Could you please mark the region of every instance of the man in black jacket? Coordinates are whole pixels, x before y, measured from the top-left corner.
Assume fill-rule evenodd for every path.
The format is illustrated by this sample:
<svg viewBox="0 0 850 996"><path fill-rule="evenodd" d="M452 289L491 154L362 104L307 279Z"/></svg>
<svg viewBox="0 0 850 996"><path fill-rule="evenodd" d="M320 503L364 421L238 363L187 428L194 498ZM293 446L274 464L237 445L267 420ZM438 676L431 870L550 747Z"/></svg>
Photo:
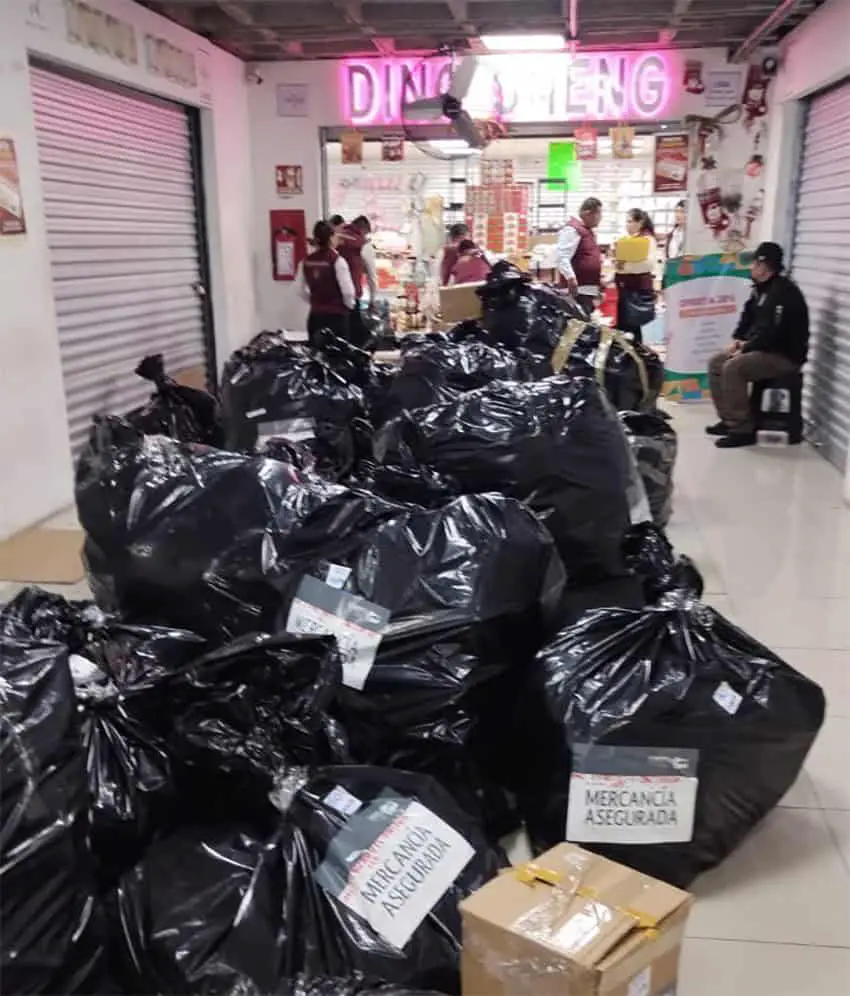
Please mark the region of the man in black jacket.
<svg viewBox="0 0 850 996"><path fill-rule="evenodd" d="M798 286L783 273L783 250L777 243L765 242L757 248L752 264L753 292L743 310L730 347L710 359L709 373L712 396L720 421L706 430L709 435L720 437L715 444L720 448L733 448L752 445L757 441L750 411L748 386L750 382L783 376L799 370L806 361L809 336L809 316L806 301Z"/></svg>

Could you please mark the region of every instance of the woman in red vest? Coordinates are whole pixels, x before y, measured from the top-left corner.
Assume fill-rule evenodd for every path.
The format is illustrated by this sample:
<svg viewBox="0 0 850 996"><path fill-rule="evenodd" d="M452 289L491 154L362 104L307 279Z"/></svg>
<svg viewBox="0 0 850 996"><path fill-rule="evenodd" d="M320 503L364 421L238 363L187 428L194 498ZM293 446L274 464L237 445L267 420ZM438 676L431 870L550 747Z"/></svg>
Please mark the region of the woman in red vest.
<svg viewBox="0 0 850 996"><path fill-rule="evenodd" d="M486 280L487 276L490 272L491 267L484 254L471 240L465 239L458 245L458 257L452 267L450 275L450 283L454 284L475 283Z"/></svg>
<svg viewBox="0 0 850 996"><path fill-rule="evenodd" d="M374 249L369 239L371 231L371 223L367 217L361 215L348 224L343 225L336 233L337 240L336 245L340 254L349 266L356 294L356 304L351 315L350 339L356 346L364 347L369 337L369 332L364 323L359 303L365 284L368 285L370 306L374 306L377 293L377 275Z"/></svg>
<svg viewBox="0 0 850 996"><path fill-rule="evenodd" d="M449 241L443 248L439 266L441 287L450 284L452 271L458 259L460 244L469 238L469 227L464 223L456 223L449 228Z"/></svg>
<svg viewBox="0 0 850 996"><path fill-rule="evenodd" d="M356 294L349 265L333 247L335 233L331 225L324 221L318 221L313 230L314 250L302 263L296 276L296 284L303 299L309 302L310 308L307 326L308 340L311 346L315 346L317 334L326 329L340 337L350 341L350 317L356 302Z"/></svg>

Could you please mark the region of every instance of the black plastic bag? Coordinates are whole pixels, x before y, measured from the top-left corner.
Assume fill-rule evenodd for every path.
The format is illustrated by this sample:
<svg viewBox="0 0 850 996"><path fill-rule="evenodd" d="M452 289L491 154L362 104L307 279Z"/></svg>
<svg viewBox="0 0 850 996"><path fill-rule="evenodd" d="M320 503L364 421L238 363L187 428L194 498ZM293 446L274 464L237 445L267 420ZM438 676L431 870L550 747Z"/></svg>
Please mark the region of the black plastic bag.
<svg viewBox="0 0 850 996"><path fill-rule="evenodd" d="M195 442L216 447L223 447L225 439L222 415L217 400L208 392L181 385L166 375L162 353L143 357L135 372L139 377L149 381L155 386L155 391L145 405L128 413L126 417L131 424L146 434L153 435L161 434L186 442Z"/></svg>
<svg viewBox="0 0 850 996"><path fill-rule="evenodd" d="M357 974L395 986L458 993L461 940L459 901L490 879L504 864L502 853L489 846L476 825L435 781L405 772L363 767L317 769L304 783L290 775L277 796L284 810L275 833L265 840L236 829L183 834L155 844L116 894L115 937L116 977L131 992L227 994L255 989L262 993L291 993L296 981ZM401 864L385 863L394 850Z"/></svg>
<svg viewBox="0 0 850 996"><path fill-rule="evenodd" d="M671 517L674 483L674 473L678 447L677 435L671 424L671 418L660 410L645 413L620 411L620 417L644 484L653 520L657 526L665 527Z"/></svg>
<svg viewBox="0 0 850 996"><path fill-rule="evenodd" d="M160 627L128 625L103 615L91 602L66 602L62 597L33 587L22 592L0 612L0 629L7 632L13 625L28 627L42 638L60 640L68 651L78 712L79 734L84 751L91 845L101 887L110 885L116 877L134 865L153 836L171 827L178 815L173 759L165 744L171 728L173 698L165 689L167 679L205 650L206 642L191 633Z"/></svg>
<svg viewBox="0 0 850 996"><path fill-rule="evenodd" d="M304 978L295 980L290 996L444 996L434 991L414 990L409 988L370 982L360 977L342 978ZM245 996L254 996L249 991Z"/></svg>
<svg viewBox="0 0 850 996"><path fill-rule="evenodd" d="M233 450L253 452L270 437L281 436L296 442L314 440L319 447L317 457L331 474L343 472L351 462L353 445L349 430L350 421L365 414L364 391L337 371L323 359L287 342L279 335L263 333L243 349L236 351L226 363L222 376L221 395L227 430L227 446ZM335 360L350 374L358 362L356 356L362 352L351 347L342 357L342 348L335 348Z"/></svg>
<svg viewBox="0 0 850 996"><path fill-rule="evenodd" d="M171 730L167 741L169 754L180 761L179 777L183 811L187 822L227 822L237 814L243 822L252 816L260 827L268 817L268 796L278 772L292 765L343 763L349 759L345 733L331 714L342 675L336 644L328 637L251 634L204 656L174 675L165 690L170 701Z"/></svg>
<svg viewBox="0 0 850 996"><path fill-rule="evenodd" d="M527 754L529 775L522 805L534 848L539 851L566 838L657 878L685 887L700 873L720 864L793 785L825 716L823 690L710 608L685 597L668 604L643 611L599 610L564 631L539 655L536 690L541 696L530 712L536 719L528 734L545 733L536 741L536 762Z"/></svg>
<svg viewBox="0 0 850 996"><path fill-rule="evenodd" d="M521 347L527 350L532 362L529 368L537 378L549 376L552 372L551 359L569 321L575 319L586 321L588 317L574 299L559 292L549 285L535 283L530 276L509 263L502 261L494 266L485 283L477 292L482 301L483 311L482 324L494 342L512 349Z"/></svg>
<svg viewBox="0 0 850 996"><path fill-rule="evenodd" d="M626 564L642 585L647 604L654 604L665 595L674 592L683 592L697 598L702 597L704 586L703 579L697 567L689 557L682 555L677 556L672 545L661 528L650 523L643 523L632 527L624 542L624 553Z"/></svg>
<svg viewBox="0 0 850 996"><path fill-rule="evenodd" d="M95 901L95 878L87 842L87 798L86 761L82 745L67 649L62 645L35 637L12 620L4 620L0 629L0 685L3 691L0 718L0 889L2 896L2 942L0 946L0 990L12 994L97 992L101 983L102 945L99 909Z"/></svg>
<svg viewBox="0 0 850 996"><path fill-rule="evenodd" d="M604 387L611 402L618 411L641 412L654 411L664 383L664 365L658 354L647 346L631 342L622 332L577 321L569 323L552 357L553 370L579 376L594 375Z"/></svg>
<svg viewBox="0 0 850 996"><path fill-rule="evenodd" d="M455 402L404 415L385 426L376 437L375 451L378 461L389 466L426 466L465 493L500 492L528 503L553 535L572 583L591 583L624 573L621 548L630 520L628 493L631 469L629 449L619 422L598 385L590 378L552 377L536 383L498 382L464 395Z"/></svg>

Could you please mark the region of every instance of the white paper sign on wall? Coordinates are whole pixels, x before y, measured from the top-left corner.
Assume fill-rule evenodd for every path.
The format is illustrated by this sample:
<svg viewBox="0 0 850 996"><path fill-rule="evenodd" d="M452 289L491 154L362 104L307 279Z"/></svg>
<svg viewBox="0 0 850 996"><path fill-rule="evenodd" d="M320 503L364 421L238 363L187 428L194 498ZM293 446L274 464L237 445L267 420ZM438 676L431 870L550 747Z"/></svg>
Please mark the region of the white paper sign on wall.
<svg viewBox="0 0 850 996"><path fill-rule="evenodd" d="M287 118L304 118L309 116L309 86L305 84L278 84L276 92L277 116Z"/></svg>

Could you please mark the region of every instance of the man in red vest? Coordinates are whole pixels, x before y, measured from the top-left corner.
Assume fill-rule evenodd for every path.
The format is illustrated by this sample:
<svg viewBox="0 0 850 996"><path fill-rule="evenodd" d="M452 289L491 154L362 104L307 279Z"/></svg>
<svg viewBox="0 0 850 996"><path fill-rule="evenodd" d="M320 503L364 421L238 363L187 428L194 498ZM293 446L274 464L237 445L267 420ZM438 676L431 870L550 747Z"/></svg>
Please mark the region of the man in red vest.
<svg viewBox="0 0 850 996"><path fill-rule="evenodd" d="M596 239L595 231L601 222L602 214L602 202L594 197L589 197L582 203L578 218L572 217L558 235L558 255L559 285L568 289L589 316L593 313L600 292L602 269L602 254Z"/></svg>
<svg viewBox="0 0 850 996"><path fill-rule="evenodd" d="M374 250L368 239L371 229L371 222L364 216L359 216L336 232L337 244L337 251L348 264L356 291L357 303L351 315L350 325L352 342L361 347L365 346L369 336L358 304L363 291L364 283L368 284L370 295L370 304L374 306L377 290L377 277Z"/></svg>

